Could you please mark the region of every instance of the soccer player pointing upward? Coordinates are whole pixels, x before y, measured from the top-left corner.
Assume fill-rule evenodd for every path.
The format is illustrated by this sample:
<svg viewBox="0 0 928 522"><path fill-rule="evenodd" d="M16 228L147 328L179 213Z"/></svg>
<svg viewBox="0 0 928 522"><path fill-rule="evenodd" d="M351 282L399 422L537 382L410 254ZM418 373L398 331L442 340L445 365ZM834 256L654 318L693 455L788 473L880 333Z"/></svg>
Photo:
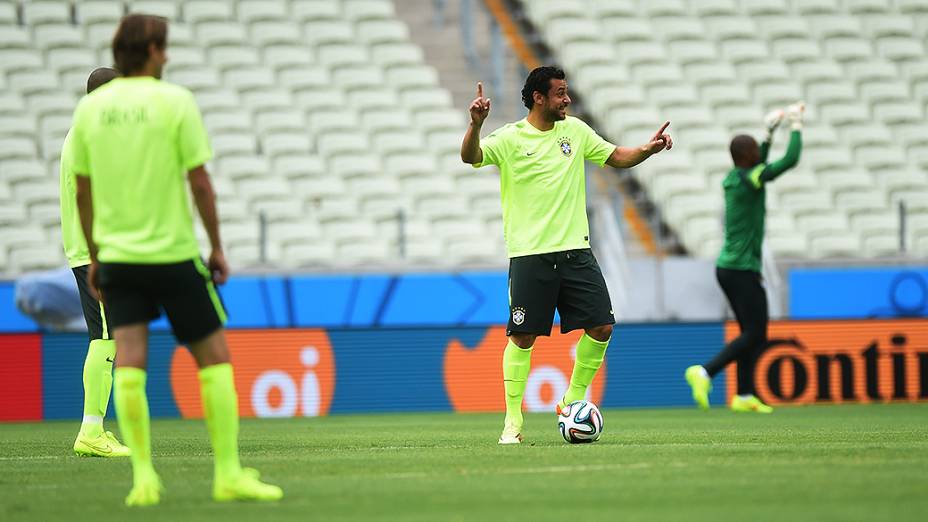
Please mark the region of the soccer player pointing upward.
<svg viewBox="0 0 928 522"><path fill-rule="evenodd" d="M122 75L84 97L76 108L71 133L77 204L91 262L88 277L105 299L108 324L116 341L115 404L121 433L131 451L134 485L125 502L130 507L158 504L162 485L152 463L146 380L148 325L164 309L177 339L189 348L198 366L203 408L214 456L213 496L215 500L275 500L283 497L280 488L260 482L256 471L240 467L238 448L238 403L223 326L226 316L213 282L224 283L229 273L220 241L214 191L204 165L212 155L200 114L191 91L159 80L167 57L167 22L158 16L129 15L122 20L113 39L113 53L117 69ZM187 197L188 185L212 246L208 267L201 262Z"/></svg>
<svg viewBox="0 0 928 522"><path fill-rule="evenodd" d="M647 144L637 147L617 147L603 139L584 122L566 114L571 101L564 71L554 67L538 67L529 74L522 92L522 99L529 112L527 118L502 126L481 141L479 132L490 111L490 99L483 96L482 84L477 84L477 97L469 107L471 121L464 137L461 150L462 160L477 167L493 164L499 167L505 239L510 260L509 277L510 313L507 329L509 340L503 354L503 373L507 414L499 444L516 444L522 441L522 404L533 346L538 335L550 335L555 309L560 313L562 333L583 328L584 333L577 345L575 363L567 392L557 406L558 411L569 403L582 399L603 361L615 321L606 283L590 248L589 228L586 210L585 160L620 168L633 167L654 154L672 147L671 137L664 133L670 122L664 123Z"/></svg>

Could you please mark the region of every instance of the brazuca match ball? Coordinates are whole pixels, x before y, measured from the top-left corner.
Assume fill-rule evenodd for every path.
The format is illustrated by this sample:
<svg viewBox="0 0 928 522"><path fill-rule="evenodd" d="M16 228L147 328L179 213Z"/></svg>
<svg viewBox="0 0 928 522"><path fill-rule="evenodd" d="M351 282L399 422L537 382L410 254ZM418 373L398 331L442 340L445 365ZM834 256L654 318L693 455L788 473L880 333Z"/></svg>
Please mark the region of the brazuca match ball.
<svg viewBox="0 0 928 522"><path fill-rule="evenodd" d="M566 406L558 417L558 426L561 434L568 443L589 443L598 440L603 430L603 417L596 405L588 401L581 400L573 402Z"/></svg>

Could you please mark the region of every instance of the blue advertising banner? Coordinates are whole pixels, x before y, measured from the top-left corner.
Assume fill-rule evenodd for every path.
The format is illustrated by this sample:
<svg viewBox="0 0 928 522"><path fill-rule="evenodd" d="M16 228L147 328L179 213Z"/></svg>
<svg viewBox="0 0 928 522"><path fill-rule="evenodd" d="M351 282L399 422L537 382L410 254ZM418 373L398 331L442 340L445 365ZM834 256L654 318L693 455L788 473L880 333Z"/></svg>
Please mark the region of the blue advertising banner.
<svg viewBox="0 0 928 522"><path fill-rule="evenodd" d="M419 411L502 411L504 407L501 360L506 341L505 326L443 328L275 329L231 329L227 331L242 415L260 417L313 416L341 413ZM691 404L690 392L682 377L685 366L705 360L721 347L724 327L719 323L699 324L646 324L618 326L607 354L606 361L588 393L591 400L604 407L682 406ZM82 368L88 340L84 334L47 334L33 337L41 344L41 356L10 364L32 364L41 369L41 386L11 383L10 391L31 396L12 397L2 405L41 404L41 417L29 412L0 411L0 419L79 419L82 412ZM200 417L202 412L195 363L185 348L178 345L169 333L154 331L150 336L147 389L151 413L154 417ZM551 412L568 386L577 341L580 331L537 339L525 393L525 411ZM24 342L21 336L0 334L0 346L7 337L11 345ZM712 398L717 403L724 403L723 387Z"/></svg>
<svg viewBox="0 0 928 522"><path fill-rule="evenodd" d="M851 319L907 317L928 317L928 266L912 267L858 268L813 268L795 269L790 272L790 318L795 319Z"/></svg>
<svg viewBox="0 0 928 522"><path fill-rule="evenodd" d="M506 272L462 272L464 273L330 275L258 276L234 276L219 290L228 312L229 328L329 328L403 326L462 326L495 324L508 318L508 281ZM14 283L0 280L0 332L34 332L39 330L38 324L17 310L13 299ZM151 323L152 329L167 330L168 324L163 317Z"/></svg>

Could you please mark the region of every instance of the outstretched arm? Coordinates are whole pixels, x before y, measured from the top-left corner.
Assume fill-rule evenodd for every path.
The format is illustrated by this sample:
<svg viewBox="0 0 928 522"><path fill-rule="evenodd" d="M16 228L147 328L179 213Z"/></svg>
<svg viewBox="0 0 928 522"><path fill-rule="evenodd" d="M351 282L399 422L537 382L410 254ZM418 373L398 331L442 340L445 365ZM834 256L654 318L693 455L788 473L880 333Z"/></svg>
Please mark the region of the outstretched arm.
<svg viewBox="0 0 928 522"><path fill-rule="evenodd" d="M638 147L616 147L606 162L609 166L616 168L628 168L636 166L652 155L664 150L670 150L674 144L670 135L663 133L671 123L667 121L663 125L652 137L648 143Z"/></svg>
<svg viewBox="0 0 928 522"><path fill-rule="evenodd" d="M483 98L483 87L481 82L477 82L477 96L472 102L469 108L471 119L463 140L461 148L461 158L463 162L470 164L478 164L483 162L483 155L480 145L480 130L490 110L490 98Z"/></svg>
<svg viewBox="0 0 928 522"><path fill-rule="evenodd" d="M759 179L764 183L772 181L797 164L800 158L802 146L801 131L804 112L804 105L800 102L789 107L787 111L787 115L791 123L791 127L790 140L785 155L778 160L767 165L760 174Z"/></svg>

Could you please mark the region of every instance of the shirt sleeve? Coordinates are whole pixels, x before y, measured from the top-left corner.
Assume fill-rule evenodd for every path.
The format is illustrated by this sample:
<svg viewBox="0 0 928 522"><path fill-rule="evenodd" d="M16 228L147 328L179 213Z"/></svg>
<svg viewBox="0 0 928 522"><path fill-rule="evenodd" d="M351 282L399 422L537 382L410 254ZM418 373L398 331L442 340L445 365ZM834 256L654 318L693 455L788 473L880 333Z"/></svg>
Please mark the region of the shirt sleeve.
<svg viewBox="0 0 928 522"><path fill-rule="evenodd" d="M598 135L591 127L581 120L576 120L581 124L581 128L584 135L584 158L600 166L604 165L613 152L617 147Z"/></svg>
<svg viewBox="0 0 928 522"><path fill-rule="evenodd" d="M181 154L182 164L187 172L202 165L211 159L212 153L208 138L202 118L192 93L187 92L183 108L178 132L179 148Z"/></svg>
<svg viewBox="0 0 928 522"><path fill-rule="evenodd" d="M788 170L793 168L799 162L802 146L801 133L797 130L793 130L790 135L790 140L784 157L772 163L765 165L763 169L752 177L752 181L757 188L766 183L771 182Z"/></svg>
<svg viewBox="0 0 928 522"><path fill-rule="evenodd" d="M68 152L61 154L63 158L69 156L70 160L68 175L90 176L89 161L89 155L84 137L85 125L82 115L86 111L82 110L83 104L79 103L74 113L71 132L71 139L66 141L65 146L68 147Z"/></svg>
<svg viewBox="0 0 928 522"><path fill-rule="evenodd" d="M482 167L488 165L495 165L499 166L505 156L504 152L505 148L505 138L501 128L494 131L489 135L480 141L480 146L483 157L482 161L472 165L476 168Z"/></svg>

